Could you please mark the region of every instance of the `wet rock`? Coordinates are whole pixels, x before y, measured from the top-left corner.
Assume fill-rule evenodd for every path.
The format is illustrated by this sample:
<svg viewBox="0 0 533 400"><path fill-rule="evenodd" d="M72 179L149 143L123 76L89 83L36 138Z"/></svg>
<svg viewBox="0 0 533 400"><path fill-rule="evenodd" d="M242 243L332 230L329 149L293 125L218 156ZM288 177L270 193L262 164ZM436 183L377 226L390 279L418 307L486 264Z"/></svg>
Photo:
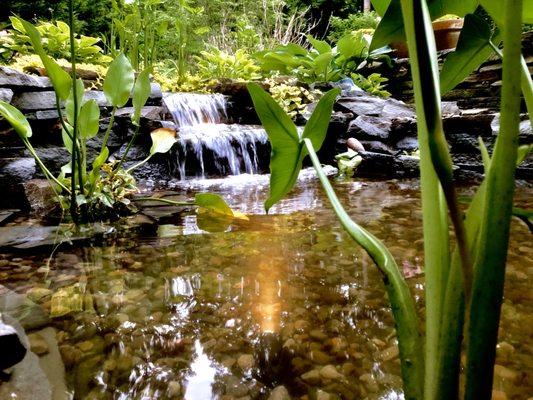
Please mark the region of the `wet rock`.
<svg viewBox="0 0 533 400"><path fill-rule="evenodd" d="M10 325L4 323L0 316L0 347L2 350L2 356L0 359L0 372L22 361L26 353L26 349L22 343L16 330Z"/></svg>
<svg viewBox="0 0 533 400"><path fill-rule="evenodd" d="M4 101L5 102L10 103L13 97L13 91L10 89L4 88L0 88L0 101Z"/></svg>
<svg viewBox="0 0 533 400"><path fill-rule="evenodd" d="M250 354L243 354L238 358L237 363L240 369L244 371L248 371L249 370L253 367L254 363L254 359L252 355Z"/></svg>
<svg viewBox="0 0 533 400"><path fill-rule="evenodd" d="M30 300L24 295L19 294L9 290L0 284L0 292L3 293L0 297L0 312L10 316L18 321L24 329L31 330L38 329L50 323L50 319L47 313L39 306ZM0 232L0 239L2 235Z"/></svg>
<svg viewBox="0 0 533 400"><path fill-rule="evenodd" d="M402 150L407 152L411 152L418 149L419 148L419 144L417 139L413 137L405 137L397 142L395 146L398 150Z"/></svg>
<svg viewBox="0 0 533 400"><path fill-rule="evenodd" d="M307 383L313 385L320 383L321 379L320 373L319 370L314 369L312 370L307 372L301 375L301 379Z"/></svg>
<svg viewBox="0 0 533 400"><path fill-rule="evenodd" d="M32 352L39 356L41 356L48 353L49 351L48 343L46 341L39 333L32 333L27 336L29 337L28 338L30 343L30 348Z"/></svg>
<svg viewBox="0 0 533 400"><path fill-rule="evenodd" d="M313 339L320 341L323 341L327 339L328 337L328 335L322 331L317 329L315 329L309 332L309 336Z"/></svg>
<svg viewBox="0 0 533 400"><path fill-rule="evenodd" d="M344 376L339 372L337 370L333 365L326 365L320 369L320 374L321 378L327 381L330 380L343 380Z"/></svg>
<svg viewBox="0 0 533 400"><path fill-rule="evenodd" d="M177 381L170 381L168 384L167 390L168 392L168 396L171 398L177 398L180 396L181 392L181 384Z"/></svg>
<svg viewBox="0 0 533 400"><path fill-rule="evenodd" d="M56 108L56 96L54 91L43 91L41 92L26 92L18 93L14 95L12 101L12 105L22 111L48 110Z"/></svg>
<svg viewBox="0 0 533 400"><path fill-rule="evenodd" d="M517 372L510 369L501 365L496 364L494 368L494 372L496 376L503 380L507 381L514 382L516 381L518 377L518 373Z"/></svg>
<svg viewBox="0 0 533 400"><path fill-rule="evenodd" d="M346 142L346 144L348 148L361 153L366 151L365 148L362 143L358 140L352 137L350 137Z"/></svg>
<svg viewBox="0 0 533 400"><path fill-rule="evenodd" d="M291 400L291 397L288 391L285 387L286 386L276 386L271 392L268 398L268 400Z"/></svg>
<svg viewBox="0 0 533 400"><path fill-rule="evenodd" d="M240 379L234 376L228 376L226 380L226 387L225 394L236 397L242 397L247 395L250 389L243 383L242 383Z"/></svg>
<svg viewBox="0 0 533 400"><path fill-rule="evenodd" d="M361 143L364 148L368 151L380 153L393 155L397 153L397 150L383 142L379 141L368 141L362 140Z"/></svg>
<svg viewBox="0 0 533 400"><path fill-rule="evenodd" d="M27 292L26 293L26 297L27 295L28 299L34 302L38 302L52 294L51 290L47 288L33 287Z"/></svg>
<svg viewBox="0 0 533 400"><path fill-rule="evenodd" d="M54 191L49 182L44 179L33 179L24 183L23 185L26 198L32 213L43 215L45 215L53 211L57 208L57 203Z"/></svg>
<svg viewBox="0 0 533 400"><path fill-rule="evenodd" d="M382 118L371 116L360 116L350 122L347 134L351 136L355 136L361 139L367 139L388 140L390 135L391 127L391 122Z"/></svg>
<svg viewBox="0 0 533 400"><path fill-rule="evenodd" d="M496 351L497 351L497 357L508 362L511 359L515 352L515 348L509 343L504 341L499 343L498 343Z"/></svg>
<svg viewBox="0 0 533 400"><path fill-rule="evenodd" d="M392 346L387 348L381 352L380 356L383 361L389 361L398 357L399 353L399 350L397 346Z"/></svg>
<svg viewBox="0 0 533 400"><path fill-rule="evenodd" d="M507 400L508 398L505 392L504 392L500 390L493 390L492 393L492 400Z"/></svg>
<svg viewBox="0 0 533 400"><path fill-rule="evenodd" d="M377 392L379 389L379 387L374 376L371 374L366 373L368 374L364 374L359 377L359 380L365 383L365 387L371 392Z"/></svg>
<svg viewBox="0 0 533 400"><path fill-rule="evenodd" d="M50 89L53 87L49 78L30 75L23 73L11 68L0 66L0 87L5 87L18 90L19 91L28 91Z"/></svg>

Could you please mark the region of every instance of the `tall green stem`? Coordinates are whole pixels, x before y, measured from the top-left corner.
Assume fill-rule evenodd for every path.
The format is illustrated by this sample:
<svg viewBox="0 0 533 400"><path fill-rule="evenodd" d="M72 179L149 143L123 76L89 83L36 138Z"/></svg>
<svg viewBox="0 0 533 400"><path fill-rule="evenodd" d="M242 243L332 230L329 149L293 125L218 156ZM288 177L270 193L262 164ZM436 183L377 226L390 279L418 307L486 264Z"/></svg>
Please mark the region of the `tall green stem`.
<svg viewBox="0 0 533 400"><path fill-rule="evenodd" d="M382 274L392 308L395 322L400 353L405 399L412 400L422 400L423 392L424 368L424 355L420 350L421 334L419 328L419 323L413 299L406 283L401 274L400 270L390 252L378 239L355 223L345 211L327 177L323 170L312 144L311 140L307 138L303 140L319 179L338 218L344 228L351 237L365 249L379 269Z"/></svg>
<svg viewBox="0 0 533 400"><path fill-rule="evenodd" d="M136 127L134 134L132 138L128 144L119 162L115 168L113 170L118 171L125 161L128 154L139 133L140 129L140 125L139 123Z"/></svg>
<svg viewBox="0 0 533 400"><path fill-rule="evenodd" d="M486 191L478 250L474 270L473 301L470 307L470 319L467 335L467 359L465 400L490 400L492 393L493 370L504 284L506 259L508 247L515 181L515 174L518 144L521 83L521 76L518 72L521 67L521 50L522 0L504 0L503 60L500 131L497 138L490 166L486 178Z"/></svg>

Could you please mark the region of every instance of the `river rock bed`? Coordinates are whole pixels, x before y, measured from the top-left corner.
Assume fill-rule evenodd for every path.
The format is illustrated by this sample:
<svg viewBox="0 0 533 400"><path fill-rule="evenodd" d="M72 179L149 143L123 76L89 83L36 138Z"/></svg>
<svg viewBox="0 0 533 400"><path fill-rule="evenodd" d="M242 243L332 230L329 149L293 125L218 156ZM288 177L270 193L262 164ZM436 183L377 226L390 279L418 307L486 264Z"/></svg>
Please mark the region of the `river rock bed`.
<svg viewBox="0 0 533 400"><path fill-rule="evenodd" d="M218 190L251 215L249 223L235 225L225 231L209 234L197 228L195 214L186 213L169 218L145 230L114 228L100 242L38 251L0 250L0 304L19 304L7 314L20 319L29 339L31 354L38 356L52 394L67 387L76 399L154 398L221 399L401 399L401 381L397 347L392 317L381 278L371 261L343 232L326 204L322 193L312 181L301 182L291 197L273 209L273 215L263 216L259 200L266 196L265 187L257 189L258 199L249 191L255 181L252 176L248 185ZM407 278L422 314L423 292L421 221L417 181L340 183L335 186L351 215L388 244ZM526 399L533 388L533 357L528 331L533 313L528 281L533 275L533 256L528 228L516 219L513 223L494 390L499 399ZM531 207L531 187L522 183L517 194L517 206ZM5 226L30 226L37 223L19 216ZM0 385L0 395L12 392L9 382ZM64 378L50 378L51 371L64 371ZM312 211L306 206L308 198L315 198ZM52 364L44 362L55 353L59 355Z"/></svg>

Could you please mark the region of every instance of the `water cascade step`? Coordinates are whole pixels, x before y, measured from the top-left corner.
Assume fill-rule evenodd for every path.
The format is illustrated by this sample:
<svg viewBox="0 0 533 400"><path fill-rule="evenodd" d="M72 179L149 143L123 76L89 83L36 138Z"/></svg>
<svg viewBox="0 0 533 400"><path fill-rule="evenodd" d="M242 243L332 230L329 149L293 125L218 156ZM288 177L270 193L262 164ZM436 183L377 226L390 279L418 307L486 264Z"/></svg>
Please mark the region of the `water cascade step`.
<svg viewBox="0 0 533 400"><path fill-rule="evenodd" d="M251 174L266 172L266 162L268 162L269 147L266 132L260 126L231 124L227 112L227 98L220 94L172 93L164 97L165 104L173 118L173 122L167 122L167 126L174 126L178 129L179 145L175 151L176 157L175 171L179 178L183 180L189 177L198 177L236 175L244 173Z"/></svg>

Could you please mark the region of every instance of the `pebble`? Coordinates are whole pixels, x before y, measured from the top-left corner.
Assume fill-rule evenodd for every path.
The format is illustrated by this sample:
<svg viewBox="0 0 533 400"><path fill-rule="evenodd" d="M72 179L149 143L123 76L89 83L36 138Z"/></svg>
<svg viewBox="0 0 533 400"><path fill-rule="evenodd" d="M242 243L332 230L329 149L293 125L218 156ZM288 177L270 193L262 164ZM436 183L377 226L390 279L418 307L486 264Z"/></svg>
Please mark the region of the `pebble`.
<svg viewBox="0 0 533 400"><path fill-rule="evenodd" d="M176 398L180 396L181 390L181 385L179 382L175 381L170 381L168 384L168 389L167 387L169 397L172 398Z"/></svg>
<svg viewBox="0 0 533 400"><path fill-rule="evenodd" d="M320 375L322 379L326 380L343 380L344 376L336 370L336 368L332 365L327 365L323 367L322 367L320 371Z"/></svg>
<svg viewBox="0 0 533 400"><path fill-rule="evenodd" d="M494 371L495 375L502 379L513 382L517 379L518 375L517 372L514 371L506 367L497 364L496 366L495 364Z"/></svg>
<svg viewBox="0 0 533 400"><path fill-rule="evenodd" d="M37 302L52 294L52 290L45 288L34 287L29 290L26 294L29 300L34 301L32 302Z"/></svg>
<svg viewBox="0 0 533 400"><path fill-rule="evenodd" d="M291 400L291 398L287 389L283 386L276 386L271 392L268 398L268 400Z"/></svg>
<svg viewBox="0 0 533 400"><path fill-rule="evenodd" d="M492 400L507 400L508 398L505 392L498 390L493 390L492 393Z"/></svg>
<svg viewBox="0 0 533 400"><path fill-rule="evenodd" d="M47 342L46 341L40 334L36 333L28 334L28 338L30 343L30 348L32 352L39 356L45 355L45 354L49 353L49 347Z"/></svg>
<svg viewBox="0 0 533 400"><path fill-rule="evenodd" d="M237 363L240 369L244 371L248 371L249 370L253 367L254 363L254 359L252 355L250 354L243 354L238 358Z"/></svg>
<svg viewBox="0 0 533 400"><path fill-rule="evenodd" d="M301 375L301 379L306 382L312 385L314 385L320 383L321 379L319 370L314 369L312 370L307 372Z"/></svg>
<svg viewBox="0 0 533 400"><path fill-rule="evenodd" d="M398 357L399 353L399 348L396 346L391 346L382 351L380 356L383 361L389 361L394 359Z"/></svg>
<svg viewBox="0 0 533 400"><path fill-rule="evenodd" d="M323 341L327 339L328 337L329 336L320 330L316 329L309 332L309 336L313 339L320 341Z"/></svg>

